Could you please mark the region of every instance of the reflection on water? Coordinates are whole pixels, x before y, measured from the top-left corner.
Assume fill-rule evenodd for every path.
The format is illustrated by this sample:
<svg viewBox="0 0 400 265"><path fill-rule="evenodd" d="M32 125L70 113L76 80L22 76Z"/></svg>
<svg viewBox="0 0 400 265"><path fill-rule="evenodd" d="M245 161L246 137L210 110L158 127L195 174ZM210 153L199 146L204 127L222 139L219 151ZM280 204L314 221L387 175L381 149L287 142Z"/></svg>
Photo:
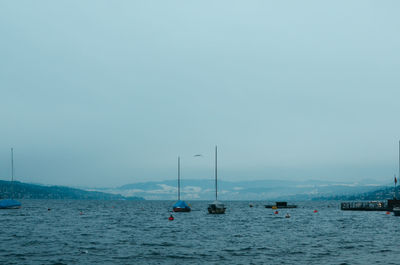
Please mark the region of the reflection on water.
<svg viewBox="0 0 400 265"><path fill-rule="evenodd" d="M397 246L400 235L400 218L380 212L357 212L339 211L339 202L298 202L298 209L279 210L279 214L274 214L275 210L263 208L263 202L252 202L254 207L249 208L249 202L225 202L227 209L225 215L211 215L207 213L208 202L191 201L192 213L173 213L175 221L168 221L174 201L100 201L24 200L22 210L0 210L2 229L0 236L0 264L177 264L326 264L398 264L400 250ZM290 213L290 218L285 218L286 213Z"/></svg>

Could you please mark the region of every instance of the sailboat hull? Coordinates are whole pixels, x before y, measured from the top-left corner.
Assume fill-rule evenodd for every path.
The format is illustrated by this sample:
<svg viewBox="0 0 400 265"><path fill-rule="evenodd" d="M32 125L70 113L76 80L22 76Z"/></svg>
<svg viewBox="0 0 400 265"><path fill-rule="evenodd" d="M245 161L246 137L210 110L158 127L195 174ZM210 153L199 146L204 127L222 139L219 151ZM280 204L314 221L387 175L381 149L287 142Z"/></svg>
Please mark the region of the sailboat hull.
<svg viewBox="0 0 400 265"><path fill-rule="evenodd" d="M209 215L210 214L224 214L226 209L223 205L210 204L208 208Z"/></svg>
<svg viewBox="0 0 400 265"><path fill-rule="evenodd" d="M9 199L5 199L0 201L0 209L17 209L21 208L21 203L15 200Z"/></svg>
<svg viewBox="0 0 400 265"><path fill-rule="evenodd" d="M178 207L174 207L173 210L175 212L190 212L191 210L191 208L189 207L182 208Z"/></svg>

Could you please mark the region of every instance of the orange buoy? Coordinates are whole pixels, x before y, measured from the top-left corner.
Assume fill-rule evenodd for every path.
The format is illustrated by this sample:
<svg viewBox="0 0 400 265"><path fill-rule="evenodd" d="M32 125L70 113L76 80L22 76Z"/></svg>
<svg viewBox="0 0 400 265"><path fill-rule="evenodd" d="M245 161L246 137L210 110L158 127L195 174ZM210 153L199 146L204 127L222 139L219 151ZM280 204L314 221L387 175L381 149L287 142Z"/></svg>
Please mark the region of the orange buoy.
<svg viewBox="0 0 400 265"><path fill-rule="evenodd" d="M280 212L276 211L275 210L274 214L278 214Z"/></svg>
<svg viewBox="0 0 400 265"><path fill-rule="evenodd" d="M314 213L317 213L319 211L315 210L314 209Z"/></svg>
<svg viewBox="0 0 400 265"><path fill-rule="evenodd" d="M385 213L388 215L391 213L388 211Z"/></svg>
<svg viewBox="0 0 400 265"><path fill-rule="evenodd" d="M174 219L174 218L171 214L170 217L169 216L168 220L173 221Z"/></svg>

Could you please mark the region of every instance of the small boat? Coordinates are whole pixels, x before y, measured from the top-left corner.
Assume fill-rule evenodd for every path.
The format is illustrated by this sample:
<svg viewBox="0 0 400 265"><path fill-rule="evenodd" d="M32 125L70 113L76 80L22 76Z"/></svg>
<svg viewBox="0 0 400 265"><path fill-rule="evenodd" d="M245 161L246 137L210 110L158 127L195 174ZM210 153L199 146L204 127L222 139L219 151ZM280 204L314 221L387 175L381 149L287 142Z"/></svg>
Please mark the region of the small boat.
<svg viewBox="0 0 400 265"><path fill-rule="evenodd" d="M176 212L190 212L191 210L190 206L187 205L184 201L180 200L174 204L173 207L173 211Z"/></svg>
<svg viewBox="0 0 400 265"><path fill-rule="evenodd" d="M394 207L393 210L394 215L396 216L400 216L400 207Z"/></svg>
<svg viewBox="0 0 400 265"><path fill-rule="evenodd" d="M11 198L12 199L4 199L0 200L0 209L17 209L21 208L21 203L18 201ZM11 197L13 197L13 184L14 171L13 152L13 148L11 148Z"/></svg>
<svg viewBox="0 0 400 265"><path fill-rule="evenodd" d="M0 209L17 209L21 208L21 203L19 201L12 199L2 199L4 200L0 200Z"/></svg>
<svg viewBox="0 0 400 265"><path fill-rule="evenodd" d="M209 214L224 214L226 209L223 203L219 202L218 200L217 193L218 189L217 182L217 145L215 148L215 200L213 203L209 204L208 209Z"/></svg>
<svg viewBox="0 0 400 265"><path fill-rule="evenodd" d="M178 202L176 202L173 206L173 211L176 212L190 212L191 210L191 209L184 201L180 200L180 157L178 157Z"/></svg>
<svg viewBox="0 0 400 265"><path fill-rule="evenodd" d="M287 202L276 202L275 205L265 205L265 208L279 209L296 208L297 208L297 205L288 205Z"/></svg>
<svg viewBox="0 0 400 265"><path fill-rule="evenodd" d="M220 202L219 201L215 201L211 204L209 204L208 210L209 214L224 214L226 209L224 205Z"/></svg>

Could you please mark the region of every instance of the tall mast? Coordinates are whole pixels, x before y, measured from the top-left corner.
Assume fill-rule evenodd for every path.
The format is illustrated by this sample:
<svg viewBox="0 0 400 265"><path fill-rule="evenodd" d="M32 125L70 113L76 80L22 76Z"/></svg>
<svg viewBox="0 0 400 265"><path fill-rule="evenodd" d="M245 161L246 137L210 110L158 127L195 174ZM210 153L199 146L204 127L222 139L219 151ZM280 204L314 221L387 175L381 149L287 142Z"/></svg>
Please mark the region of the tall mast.
<svg viewBox="0 0 400 265"><path fill-rule="evenodd" d="M180 158L178 155L178 202L180 199Z"/></svg>
<svg viewBox="0 0 400 265"><path fill-rule="evenodd" d="M13 178L14 176L14 169L13 154L13 148L11 148L11 178L12 176L11 181L11 198L13 198L14 188Z"/></svg>
<svg viewBox="0 0 400 265"><path fill-rule="evenodd" d="M217 146L215 146L215 199L217 202L217 187L218 189L217 184Z"/></svg>
<svg viewBox="0 0 400 265"><path fill-rule="evenodd" d="M14 169L13 154L13 148L11 148L11 171L12 181L13 183Z"/></svg>
<svg viewBox="0 0 400 265"><path fill-rule="evenodd" d="M399 142L399 174L397 175L400 180L400 140ZM394 185L394 196L396 199L396 182ZM395 178L396 180L396 175Z"/></svg>

